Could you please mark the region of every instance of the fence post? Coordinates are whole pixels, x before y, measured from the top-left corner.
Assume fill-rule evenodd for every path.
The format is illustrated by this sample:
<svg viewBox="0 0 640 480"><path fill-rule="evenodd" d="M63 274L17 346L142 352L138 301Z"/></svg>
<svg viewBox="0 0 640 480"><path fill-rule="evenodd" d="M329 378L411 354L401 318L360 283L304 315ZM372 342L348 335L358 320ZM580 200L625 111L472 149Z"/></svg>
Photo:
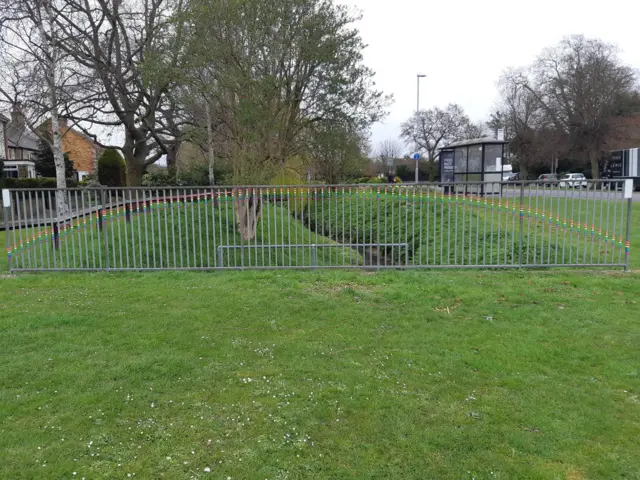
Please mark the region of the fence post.
<svg viewBox="0 0 640 480"><path fill-rule="evenodd" d="M525 186L524 182L521 182L520 189L519 217L519 248L518 261L519 267L523 266L522 256L523 252L523 242L524 220L524 186Z"/></svg>
<svg viewBox="0 0 640 480"><path fill-rule="evenodd" d="M4 221L6 242L6 248L8 259L8 269L11 274L12 271L12 256L11 245L9 220L11 205L11 192L7 189L3 189L2 192Z"/></svg>
<svg viewBox="0 0 640 480"><path fill-rule="evenodd" d="M223 253L222 246L218 246L217 249L218 261L218 265L216 265L220 268L223 267Z"/></svg>
<svg viewBox="0 0 640 480"><path fill-rule="evenodd" d="M110 263L109 240L108 231L106 219L107 212L106 207L106 198L105 189L103 186L101 189L101 207L102 205L101 214L100 225L102 225L103 239L105 251L105 255L106 269L109 270L110 268Z"/></svg>
<svg viewBox="0 0 640 480"><path fill-rule="evenodd" d="M312 246L311 244L312 254L312 267L314 267L314 269L317 265L317 246L318 245L314 244Z"/></svg>
<svg viewBox="0 0 640 480"><path fill-rule="evenodd" d="M627 217L625 245L625 263L624 272L630 272L629 263L630 238L631 224L631 215L633 200L633 198L628 198L627 203Z"/></svg>

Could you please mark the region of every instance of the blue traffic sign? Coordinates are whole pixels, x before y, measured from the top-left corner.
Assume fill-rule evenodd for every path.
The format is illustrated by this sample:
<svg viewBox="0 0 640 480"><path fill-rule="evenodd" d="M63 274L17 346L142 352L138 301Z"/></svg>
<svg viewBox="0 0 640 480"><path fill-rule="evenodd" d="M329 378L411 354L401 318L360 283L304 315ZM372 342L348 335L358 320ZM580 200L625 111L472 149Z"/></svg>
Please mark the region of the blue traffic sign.
<svg viewBox="0 0 640 480"><path fill-rule="evenodd" d="M420 155L419 153L415 153L413 156L413 159L417 161L418 160L420 159Z"/></svg>

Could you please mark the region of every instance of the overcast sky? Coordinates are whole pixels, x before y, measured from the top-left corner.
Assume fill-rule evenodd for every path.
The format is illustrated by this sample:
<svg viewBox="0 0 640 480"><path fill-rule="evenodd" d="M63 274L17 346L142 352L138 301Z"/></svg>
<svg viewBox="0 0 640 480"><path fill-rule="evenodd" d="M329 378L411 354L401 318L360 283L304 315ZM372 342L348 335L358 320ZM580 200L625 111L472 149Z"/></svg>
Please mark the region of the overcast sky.
<svg viewBox="0 0 640 480"><path fill-rule="evenodd" d="M373 146L382 139L399 137L399 125L414 112L416 107L416 73L423 73L428 76L420 81L420 108L445 105L450 102L460 103L474 121L485 120L497 97L496 83L502 71L508 66L521 66L529 64L543 48L558 43L565 35L578 34L598 38L617 45L622 50L621 59L634 68L640 68L640 3L636 0L610 0L598 4L589 0L540 0L526 3L503 0L338 0L343 4L359 9L364 17L357 25L368 47L365 52L365 63L376 71L376 81L379 88L394 95L395 101L384 124L376 124L372 131Z"/></svg>

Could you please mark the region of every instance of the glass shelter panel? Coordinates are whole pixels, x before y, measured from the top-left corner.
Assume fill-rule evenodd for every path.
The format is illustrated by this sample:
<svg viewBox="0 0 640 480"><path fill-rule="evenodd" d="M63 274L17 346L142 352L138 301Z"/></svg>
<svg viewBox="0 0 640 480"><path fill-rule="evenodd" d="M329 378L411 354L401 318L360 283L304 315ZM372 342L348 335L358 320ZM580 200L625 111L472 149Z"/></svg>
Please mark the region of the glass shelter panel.
<svg viewBox="0 0 640 480"><path fill-rule="evenodd" d="M455 172L467 172L467 147L455 148Z"/></svg>
<svg viewBox="0 0 640 480"><path fill-rule="evenodd" d="M485 172L496 172L502 170L502 145L485 145Z"/></svg>
<svg viewBox="0 0 640 480"><path fill-rule="evenodd" d="M482 145L475 145L469 147L468 160L468 172L482 172L482 153L483 149Z"/></svg>

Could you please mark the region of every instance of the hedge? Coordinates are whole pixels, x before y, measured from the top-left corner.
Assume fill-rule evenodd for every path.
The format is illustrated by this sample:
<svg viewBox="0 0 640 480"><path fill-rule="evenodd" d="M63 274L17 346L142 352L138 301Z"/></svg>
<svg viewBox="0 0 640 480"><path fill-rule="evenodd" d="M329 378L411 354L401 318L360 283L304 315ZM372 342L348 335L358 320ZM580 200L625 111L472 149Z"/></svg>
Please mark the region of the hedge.
<svg viewBox="0 0 640 480"><path fill-rule="evenodd" d="M41 177L37 178L4 178L2 181L3 187L9 189L26 189L49 188L56 188L56 178L48 177ZM73 188L77 187L77 180L69 178L67 178L67 188Z"/></svg>

